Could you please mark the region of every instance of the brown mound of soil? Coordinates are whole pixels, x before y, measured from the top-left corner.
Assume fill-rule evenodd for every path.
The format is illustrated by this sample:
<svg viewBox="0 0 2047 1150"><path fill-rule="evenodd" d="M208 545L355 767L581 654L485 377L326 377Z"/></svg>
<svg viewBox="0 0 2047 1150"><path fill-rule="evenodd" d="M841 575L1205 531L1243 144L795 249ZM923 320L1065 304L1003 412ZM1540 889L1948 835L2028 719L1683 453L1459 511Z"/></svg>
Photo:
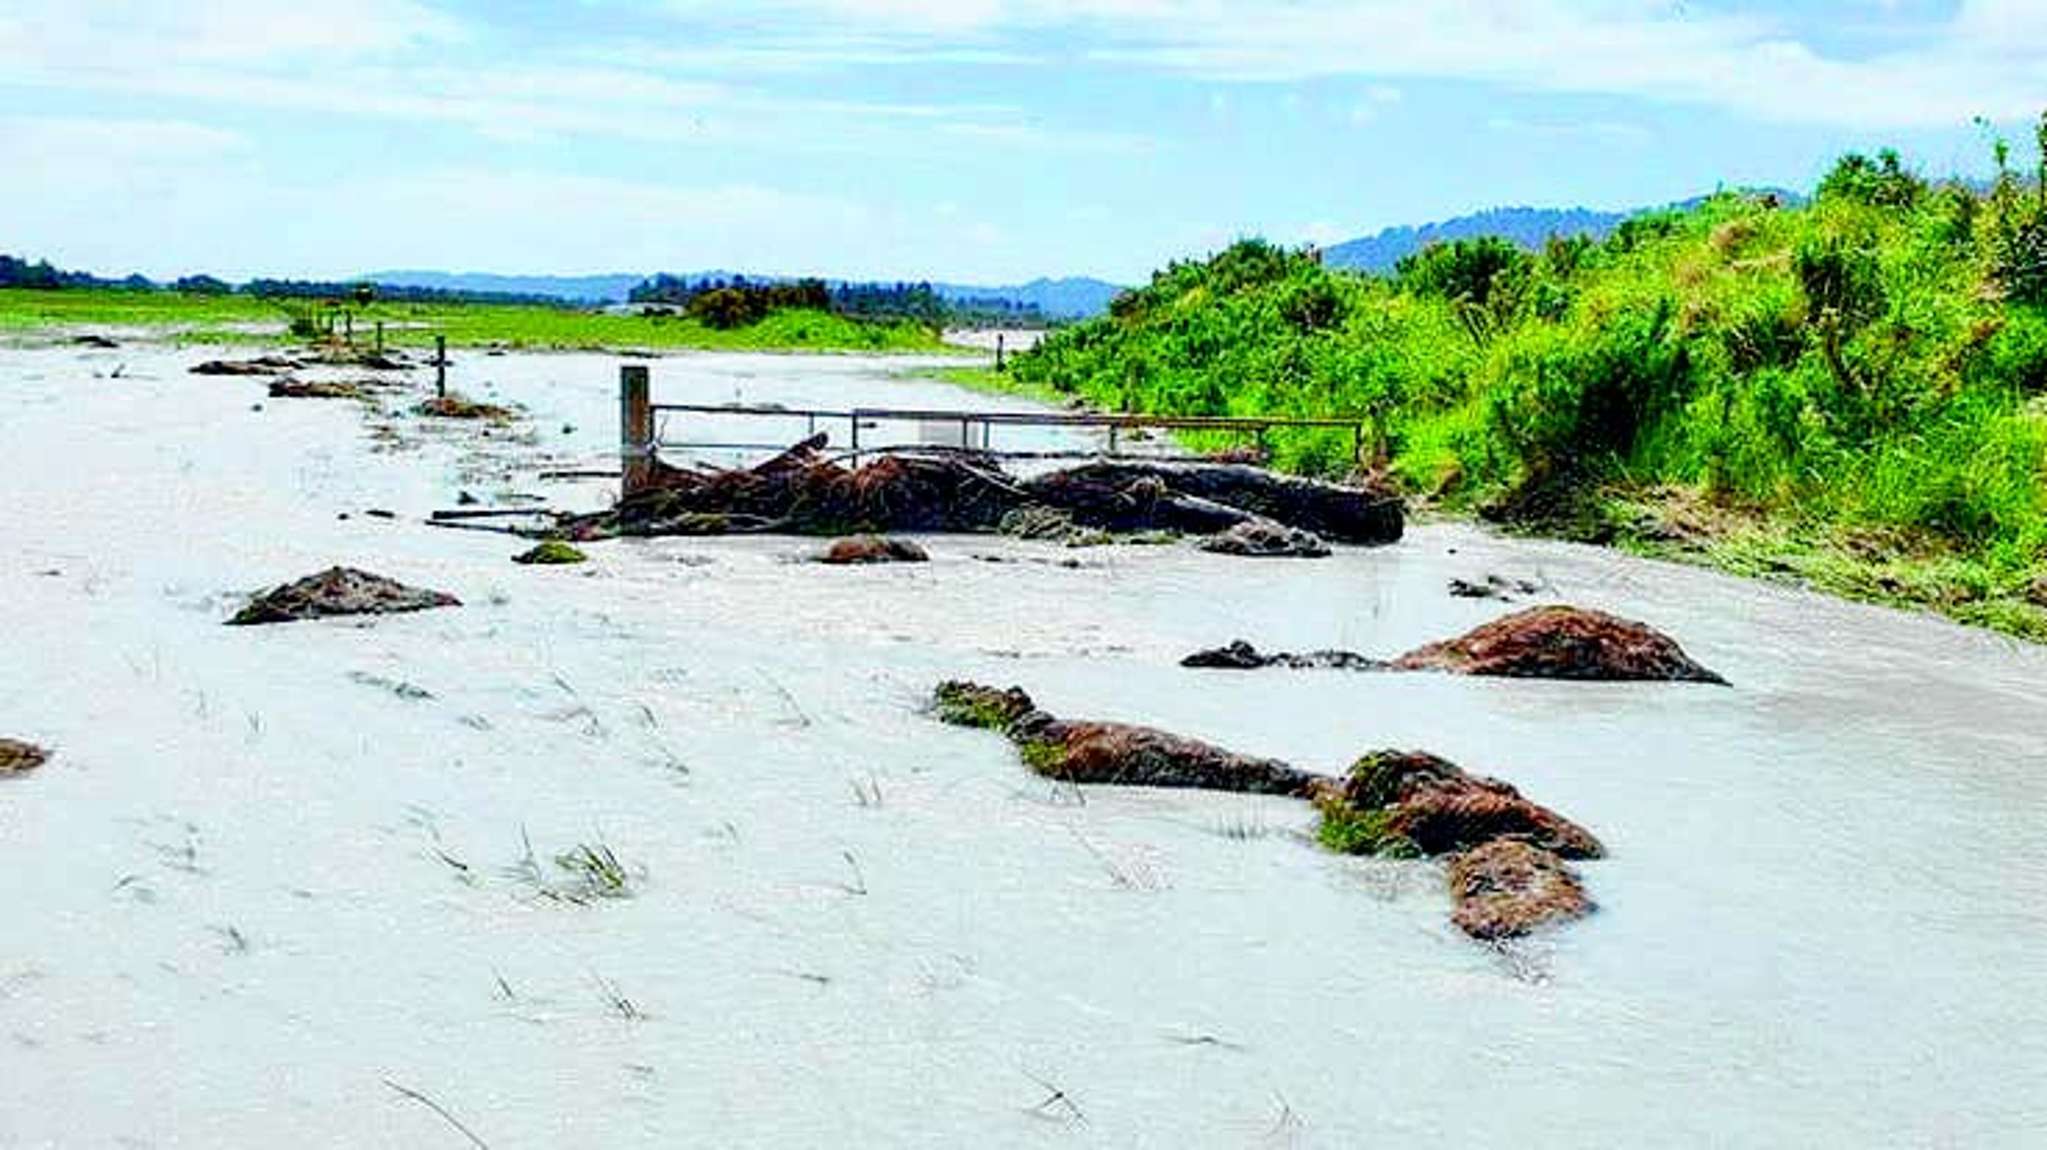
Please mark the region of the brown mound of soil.
<svg viewBox="0 0 2047 1150"><path fill-rule="evenodd" d="M270 624L331 616L382 615L461 605L454 596L438 591L410 587L384 577L355 569L338 566L260 594L228 621L230 625Z"/></svg>
<svg viewBox="0 0 2047 1150"><path fill-rule="evenodd" d="M268 391L271 398L302 398L367 400L369 393L359 383L332 381L307 381L292 379L282 379L271 382Z"/></svg>
<svg viewBox="0 0 2047 1150"><path fill-rule="evenodd" d="M1204 789L1231 792L1305 796L1319 777L1276 760L1240 755L1204 742L1142 726L1103 722L1068 722L1037 712L1015 721L1008 730L1028 765L1039 774L1063 781L1092 784Z"/></svg>
<svg viewBox="0 0 2047 1150"><path fill-rule="evenodd" d="M1383 662L1354 652L1328 649L1301 653L1262 653L1245 640L1238 639L1224 646L1196 652L1183 658L1179 665L1190 668L1247 670L1274 667L1298 669L1383 670L1387 665Z"/></svg>
<svg viewBox="0 0 2047 1150"><path fill-rule="evenodd" d="M1724 684L1725 679L1690 659L1675 641L1645 625L1597 611L1567 606L1542 606L1521 611L1482 626L1458 638L1427 645L1393 660L1392 667L1405 670L1432 670L1471 675L1586 680L1639 680L1688 681Z"/></svg>
<svg viewBox="0 0 2047 1150"><path fill-rule="evenodd" d="M1575 871L1553 853L1519 840L1502 839L1489 842L1452 859L1447 877L1454 906L1451 920L1470 936L1483 942L1522 936L1544 925L1580 919L1596 909Z"/></svg>
<svg viewBox="0 0 2047 1150"><path fill-rule="evenodd" d="M214 360L203 362L191 368L191 373L205 375L230 376L254 376L282 374L304 366L299 361L277 356L264 356L246 360Z"/></svg>
<svg viewBox="0 0 2047 1150"><path fill-rule="evenodd" d="M1202 550L1215 553L1251 557L1285 557L1316 558L1329 556L1331 550L1322 539L1311 532L1263 520L1254 520L1237 524L1202 541L1199 545Z"/></svg>
<svg viewBox="0 0 2047 1150"><path fill-rule="evenodd" d="M1323 842L1346 853L1442 855L1468 850L1498 838L1518 838L1568 858L1602 858L1605 848L1591 833L1545 807L1528 800L1506 782L1470 774L1444 759L1421 752L1378 752L1360 759L1341 782L1319 781L1314 798L1324 817Z"/></svg>
<svg viewBox="0 0 2047 1150"><path fill-rule="evenodd" d="M513 409L492 403L485 403L451 392L445 395L438 395L412 409L413 415L423 415L438 419L487 419L494 423L510 423Z"/></svg>
<svg viewBox="0 0 2047 1150"><path fill-rule="evenodd" d="M930 555L919 545L910 541L883 536L860 535L835 540L816 558L816 562L829 565L851 565L904 562L927 562Z"/></svg>
<svg viewBox="0 0 2047 1150"><path fill-rule="evenodd" d="M1027 765L1043 776L1078 783L1205 789L1235 792L1307 796L1319 777L1274 760L1240 755L1204 742L1145 727L1120 723L1063 721L1036 709L1032 700L1021 688L996 689L964 681L947 681L934 691L934 712L946 723L1005 732L1018 746Z"/></svg>
<svg viewBox="0 0 2047 1150"><path fill-rule="evenodd" d="M50 756L47 750L33 744L9 738L0 738L0 776L24 773L35 769L47 762Z"/></svg>

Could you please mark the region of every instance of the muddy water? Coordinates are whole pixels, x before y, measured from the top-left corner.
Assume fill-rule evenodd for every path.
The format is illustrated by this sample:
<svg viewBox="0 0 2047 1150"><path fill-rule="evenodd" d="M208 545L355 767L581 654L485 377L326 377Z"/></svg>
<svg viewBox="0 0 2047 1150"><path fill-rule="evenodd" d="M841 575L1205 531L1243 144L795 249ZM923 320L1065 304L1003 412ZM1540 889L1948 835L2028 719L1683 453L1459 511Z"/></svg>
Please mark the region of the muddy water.
<svg viewBox="0 0 2047 1150"><path fill-rule="evenodd" d="M460 488L597 505L604 484L538 484L532 462L602 464L613 449L616 362L595 357L502 357L460 363L457 386L529 405L535 441L520 445L404 429L400 449L380 452L349 405L254 403L259 385L183 376L183 357L135 355L119 389L91 375L111 361L70 352L0 352L0 515L14 544L0 561L0 720L61 752L39 777L0 787L7 926L0 947L0 1143L428 1144L453 1132L382 1084L393 1079L435 1095L495 1145L733 1143L1364 1143L2036 1145L2047 1127L2047 838L2047 656L1956 626L1594 551L1424 526L1399 545L1306 562L1232 560L1181 547L1075 551L998 539L931 539L932 564L840 572L799 563L800 541L743 539L614 542L572 572L512 568L510 540L419 527ZM936 727L916 709L933 680L962 675L1022 685L1058 713L1150 722L1331 771L1376 746L1424 747L1507 779L1596 831L1613 854L1584 868L1600 914L1503 957L1457 935L1434 867L1331 858L1305 842L1307 812L1282 800L1111 790L1076 798L1024 775L1000 739ZM1318 672L1186 672L1177 657L1239 636L1277 650L1333 645L1388 655L1506 610L1447 596L1446 580L1491 573L1544 581L1548 595L1654 622L1735 686L1537 684ZM707 356L658 361L656 396L679 401L955 407L984 401L897 377L900 361ZM464 610L399 620L242 633L215 626L240 590L346 560L462 594ZM636 868L637 897L597 908L551 906L505 876L524 832L542 854L600 835ZM415 683L434 697L402 699L363 676ZM623 1018L599 986L620 989L646 1018Z"/></svg>

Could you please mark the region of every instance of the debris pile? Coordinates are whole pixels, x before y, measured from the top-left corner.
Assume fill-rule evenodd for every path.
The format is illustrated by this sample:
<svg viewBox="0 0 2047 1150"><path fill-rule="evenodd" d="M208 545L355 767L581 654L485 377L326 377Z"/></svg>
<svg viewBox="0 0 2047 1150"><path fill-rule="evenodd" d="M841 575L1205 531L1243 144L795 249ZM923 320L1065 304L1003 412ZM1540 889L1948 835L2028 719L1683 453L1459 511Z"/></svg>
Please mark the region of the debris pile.
<svg viewBox="0 0 2047 1150"><path fill-rule="evenodd" d="M260 625L335 616L384 615L460 605L458 598L442 592L411 587L385 577L355 569L337 566L260 594L228 621L229 625Z"/></svg>
<svg viewBox="0 0 2047 1150"><path fill-rule="evenodd" d="M1238 553L1327 553L1322 540L1365 545L1397 541L1404 525L1400 499L1386 490L1299 479L1240 465L1100 462L1019 478L990 458L969 452L907 452L887 454L853 468L827 455L822 433L751 469L656 466L652 483L606 511L570 520L563 527L572 539L623 535L697 535L741 532L835 535L898 532L992 532L1003 528L1028 537L1071 538L1074 532L1181 532L1211 536L1238 528Z"/></svg>

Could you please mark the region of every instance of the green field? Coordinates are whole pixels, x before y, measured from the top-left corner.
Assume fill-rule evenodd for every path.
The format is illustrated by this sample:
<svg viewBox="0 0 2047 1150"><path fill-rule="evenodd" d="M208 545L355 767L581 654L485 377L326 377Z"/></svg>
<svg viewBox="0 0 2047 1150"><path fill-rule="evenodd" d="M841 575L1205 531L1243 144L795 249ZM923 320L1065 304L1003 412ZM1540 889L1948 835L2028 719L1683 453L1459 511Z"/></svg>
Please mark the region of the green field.
<svg viewBox="0 0 2047 1150"><path fill-rule="evenodd" d="M2010 174L1991 192L1927 185L1889 156L1845 159L1808 205L1734 193L1632 220L1606 241L1560 240L1533 254L1493 240L1430 248L1384 278L1325 269L1312 255L1245 241L1206 261L1176 264L1117 301L1108 316L1058 332L1012 364L1019 385L1082 398L1101 408L1174 414L1367 417L1377 430L1370 466L1400 486L1420 508L1805 583L1858 599L1931 608L1963 621L2047 640L2047 193ZM1339 474L1354 467L1347 436L1309 432L1275 436L1276 463L1308 473Z"/></svg>
<svg viewBox="0 0 2047 1150"><path fill-rule="evenodd" d="M426 347L440 334L459 347L499 346L531 350L682 349L843 352L952 352L927 327L906 323L860 321L822 311L778 311L751 325L720 331L689 318L614 314L534 305L382 302L351 309L357 343L369 342L377 322L384 322L388 343ZM296 303L272 302L245 296L106 289L0 290L0 338L31 339L81 328L129 328L148 338L185 342L281 343L293 340L286 326L304 309ZM317 307L312 313L324 327L330 312ZM335 312L334 330L340 334L343 324Z"/></svg>

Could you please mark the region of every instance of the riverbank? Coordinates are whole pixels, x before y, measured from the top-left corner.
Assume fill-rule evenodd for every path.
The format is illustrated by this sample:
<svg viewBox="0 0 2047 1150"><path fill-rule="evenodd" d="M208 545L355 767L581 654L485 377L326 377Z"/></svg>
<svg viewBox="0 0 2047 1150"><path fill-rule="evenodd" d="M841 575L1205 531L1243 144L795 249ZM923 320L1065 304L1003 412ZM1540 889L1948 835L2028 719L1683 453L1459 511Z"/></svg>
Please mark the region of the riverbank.
<svg viewBox="0 0 2047 1150"><path fill-rule="evenodd" d="M378 302L350 309L355 342L368 345L381 321L388 346L431 348L436 336L445 336L451 346L511 350L691 350L965 354L919 324L857 320L830 312L779 310L750 325L719 330L687 316L520 304ZM294 310L312 301L273 302L241 295L95 289L28 290L0 288L0 341L30 345L87 336L181 344L274 345L298 339L289 331ZM312 313L325 325L330 311L315 306ZM338 312L332 318L336 335L346 330Z"/></svg>
<svg viewBox="0 0 2047 1150"><path fill-rule="evenodd" d="M1682 563L1897 609L1932 612L1960 623L2047 644L2047 572L1983 559L1927 533L1847 529L1803 518L1793 510L1738 504L1677 485L1589 484L1562 505L1505 511L1453 493L1415 494L1410 499L1410 513L1424 522L1483 523L1507 533L1608 547L1643 557ZM1072 405L1078 397L1046 382L995 371L987 365L950 365L920 369L914 373L982 394L1016 396L1053 406ZM1189 446L1216 448L1224 444L1204 441Z"/></svg>

